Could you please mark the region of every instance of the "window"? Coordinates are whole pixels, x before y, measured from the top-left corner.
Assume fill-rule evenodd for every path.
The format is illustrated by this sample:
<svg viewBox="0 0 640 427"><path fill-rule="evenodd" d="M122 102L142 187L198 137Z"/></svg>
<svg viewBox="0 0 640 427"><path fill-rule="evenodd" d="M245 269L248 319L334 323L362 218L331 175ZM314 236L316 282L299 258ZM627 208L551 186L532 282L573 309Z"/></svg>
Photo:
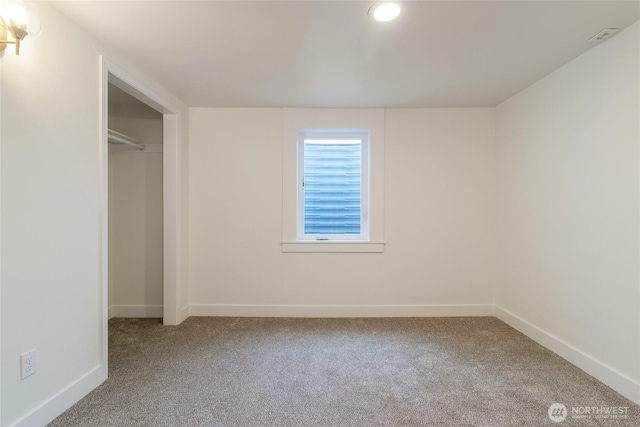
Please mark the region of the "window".
<svg viewBox="0 0 640 427"><path fill-rule="evenodd" d="M281 249L283 253L383 253L385 248L384 233L384 165L385 109L347 109L283 108L282 181L282 232Z"/></svg>
<svg viewBox="0 0 640 427"><path fill-rule="evenodd" d="M354 240L365 241L369 239L368 207L369 130L338 130L334 131L322 130L319 131L300 131L298 138L298 213L297 217L298 231L297 236L298 240L332 241Z"/></svg>

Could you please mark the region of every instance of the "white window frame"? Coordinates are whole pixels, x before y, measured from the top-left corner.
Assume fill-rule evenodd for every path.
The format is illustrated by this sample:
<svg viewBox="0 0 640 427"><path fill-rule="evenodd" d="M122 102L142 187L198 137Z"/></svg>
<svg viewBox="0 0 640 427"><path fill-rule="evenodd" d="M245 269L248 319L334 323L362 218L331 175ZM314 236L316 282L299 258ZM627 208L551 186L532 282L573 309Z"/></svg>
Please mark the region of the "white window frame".
<svg viewBox="0 0 640 427"><path fill-rule="evenodd" d="M297 193L297 241L337 242L346 241L359 241L368 242L370 236L369 227L369 129L306 129L298 131L298 169L297 182L298 186ZM360 212L360 234L304 234L305 207L304 202L304 145L306 139L324 139L329 140L352 139L361 140L361 159Z"/></svg>
<svg viewBox="0 0 640 427"><path fill-rule="evenodd" d="M384 229L385 155L385 109L329 108L283 108L282 180L282 231L281 250L285 253L381 253L385 251ZM368 221L369 225L369 241L357 240L326 241L308 240L298 240L298 196L299 192L298 179L298 139L300 130L312 129L369 129L368 173L369 179L368 195L369 199Z"/></svg>

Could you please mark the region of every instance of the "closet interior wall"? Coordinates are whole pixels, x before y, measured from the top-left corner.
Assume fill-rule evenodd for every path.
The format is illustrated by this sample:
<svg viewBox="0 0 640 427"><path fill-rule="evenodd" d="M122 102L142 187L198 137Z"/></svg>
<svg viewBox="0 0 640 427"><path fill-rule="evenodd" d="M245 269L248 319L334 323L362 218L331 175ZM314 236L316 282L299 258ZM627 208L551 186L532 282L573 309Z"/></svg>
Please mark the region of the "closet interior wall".
<svg viewBox="0 0 640 427"><path fill-rule="evenodd" d="M161 114L112 85L109 85L109 109L108 113L109 129L130 136L149 148L143 151L109 143L108 175L109 197L109 246L109 317L162 317L163 299L163 221L162 152L156 144L162 144L163 118Z"/></svg>

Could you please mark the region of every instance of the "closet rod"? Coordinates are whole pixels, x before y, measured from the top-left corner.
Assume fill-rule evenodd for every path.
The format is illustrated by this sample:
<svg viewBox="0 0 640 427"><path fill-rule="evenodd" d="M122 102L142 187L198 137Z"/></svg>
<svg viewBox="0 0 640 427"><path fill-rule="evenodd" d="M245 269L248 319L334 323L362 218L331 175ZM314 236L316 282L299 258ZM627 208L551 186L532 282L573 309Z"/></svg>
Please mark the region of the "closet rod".
<svg viewBox="0 0 640 427"><path fill-rule="evenodd" d="M135 139L121 133L108 129L108 140L113 143L120 144L124 144L129 145L135 147L143 152L145 150L145 146Z"/></svg>

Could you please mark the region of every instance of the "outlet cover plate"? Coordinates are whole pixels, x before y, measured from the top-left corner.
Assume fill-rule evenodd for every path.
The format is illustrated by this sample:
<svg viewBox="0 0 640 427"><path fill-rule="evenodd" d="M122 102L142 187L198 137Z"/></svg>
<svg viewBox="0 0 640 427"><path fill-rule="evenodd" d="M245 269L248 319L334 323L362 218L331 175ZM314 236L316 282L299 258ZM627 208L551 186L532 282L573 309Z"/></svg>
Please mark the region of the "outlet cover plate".
<svg viewBox="0 0 640 427"><path fill-rule="evenodd" d="M609 38L617 32L618 32L618 28L607 28L602 30L598 33L589 39L589 41L596 42L604 41L605 40Z"/></svg>
<svg viewBox="0 0 640 427"><path fill-rule="evenodd" d="M21 381L32 375L36 373L36 367L37 369L36 360L36 348L25 353L20 355L21 377Z"/></svg>

